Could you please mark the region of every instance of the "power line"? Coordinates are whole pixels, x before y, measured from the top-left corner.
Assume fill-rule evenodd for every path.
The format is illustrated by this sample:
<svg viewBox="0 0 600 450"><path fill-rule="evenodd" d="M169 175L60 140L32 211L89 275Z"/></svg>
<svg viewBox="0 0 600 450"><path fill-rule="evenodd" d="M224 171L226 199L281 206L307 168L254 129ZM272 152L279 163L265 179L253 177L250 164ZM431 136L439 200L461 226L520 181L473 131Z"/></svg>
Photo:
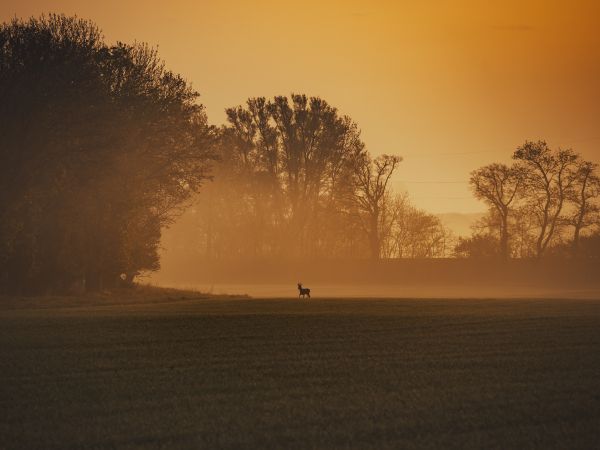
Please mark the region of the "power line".
<svg viewBox="0 0 600 450"><path fill-rule="evenodd" d="M446 197L430 196L424 197L418 196L420 197L414 197L410 196L409 198L412 200L428 200L432 199L439 200L461 200L474 199L474 197Z"/></svg>
<svg viewBox="0 0 600 450"><path fill-rule="evenodd" d="M424 181L418 180L420 181L412 180L398 180L402 183L421 184L467 184L470 182L464 180L460 181L453 180L451 181L446 180L442 181Z"/></svg>
<svg viewBox="0 0 600 450"><path fill-rule="evenodd" d="M481 150L479 151L451 152L452 153L417 153L401 154L402 157L433 157L456 156L482 154L498 153L498 150ZM572 140L570 139L562 139L563 141L567 141L573 144L583 143L588 142L594 142L600 140L600 136L594 136L581 139Z"/></svg>
<svg viewBox="0 0 600 450"><path fill-rule="evenodd" d="M405 154L401 154L401 156L406 157L420 157L418 156L427 157L455 156L477 154L498 153L494 150L484 150L482 151L456 152L450 153L419 153Z"/></svg>

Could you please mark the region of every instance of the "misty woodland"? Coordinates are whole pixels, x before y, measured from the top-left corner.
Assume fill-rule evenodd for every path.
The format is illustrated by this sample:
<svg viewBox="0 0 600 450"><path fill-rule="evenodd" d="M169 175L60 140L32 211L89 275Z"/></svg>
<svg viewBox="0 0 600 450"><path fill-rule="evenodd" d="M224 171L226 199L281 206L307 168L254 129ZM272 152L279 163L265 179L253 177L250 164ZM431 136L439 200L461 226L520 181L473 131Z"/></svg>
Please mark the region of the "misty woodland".
<svg viewBox="0 0 600 450"><path fill-rule="evenodd" d="M553 148L543 141L525 142L513 151L513 165L491 164L472 171L470 182L473 194L490 208L488 214L474 226L471 237L454 237L436 216L412 206L408 194L393 192L390 181L403 159L395 155L372 156L361 139L359 125L321 98L298 95L248 99L245 105L227 108L227 124L218 128L209 124L198 94L183 77L168 70L154 49L142 44L106 44L99 29L91 22L63 16L52 15L26 21L16 20L0 26L0 292L61 292L80 282L88 291L132 282L139 273L158 270L161 232L178 218L178 226L187 230L186 250L201 259L256 258L550 258L600 258L599 210L600 188L597 163L583 160L575 150Z"/></svg>

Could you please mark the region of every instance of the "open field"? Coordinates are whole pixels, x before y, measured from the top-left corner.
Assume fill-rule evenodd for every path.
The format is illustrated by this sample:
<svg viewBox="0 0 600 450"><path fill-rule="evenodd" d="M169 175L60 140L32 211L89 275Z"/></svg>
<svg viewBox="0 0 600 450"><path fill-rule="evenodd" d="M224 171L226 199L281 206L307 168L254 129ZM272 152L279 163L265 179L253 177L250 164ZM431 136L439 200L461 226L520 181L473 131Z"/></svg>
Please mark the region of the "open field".
<svg viewBox="0 0 600 450"><path fill-rule="evenodd" d="M457 299L524 299L558 298L579 299L600 299L600 286L568 287L551 287L492 285L481 286L457 285L415 284L396 285L392 284L328 284L311 282L310 286L314 299L360 298L365 299ZM232 283L222 284L215 283L211 284L170 284L173 289L191 289L203 292L210 292L216 295L232 294L237 295L246 294L255 298L271 299L291 297L298 292L293 282L285 284L280 283L256 284L236 284Z"/></svg>
<svg viewBox="0 0 600 450"><path fill-rule="evenodd" d="M303 301L288 299L217 299L170 295L150 301L68 300L3 300L0 312L0 448L233 448L259 447L280 448L600 448L600 300L457 300L334 299Z"/></svg>

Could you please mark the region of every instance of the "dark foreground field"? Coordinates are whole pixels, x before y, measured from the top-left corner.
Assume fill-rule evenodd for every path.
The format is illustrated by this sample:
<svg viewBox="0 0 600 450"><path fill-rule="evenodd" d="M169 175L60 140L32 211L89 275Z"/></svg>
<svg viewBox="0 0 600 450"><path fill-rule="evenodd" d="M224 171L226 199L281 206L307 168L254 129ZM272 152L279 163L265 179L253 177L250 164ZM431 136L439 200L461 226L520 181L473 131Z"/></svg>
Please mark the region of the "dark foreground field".
<svg viewBox="0 0 600 450"><path fill-rule="evenodd" d="M322 448L600 448L600 300L340 300L173 299L140 304L94 301L92 307L55 301L26 303L6 300L0 314L0 448L213 448L217 447Z"/></svg>

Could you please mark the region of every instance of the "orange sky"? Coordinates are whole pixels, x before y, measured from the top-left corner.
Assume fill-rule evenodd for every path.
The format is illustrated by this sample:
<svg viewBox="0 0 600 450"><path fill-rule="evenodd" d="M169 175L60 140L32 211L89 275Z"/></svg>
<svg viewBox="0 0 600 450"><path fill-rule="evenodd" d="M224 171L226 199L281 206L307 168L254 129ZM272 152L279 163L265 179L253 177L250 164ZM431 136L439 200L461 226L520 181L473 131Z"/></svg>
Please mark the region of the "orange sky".
<svg viewBox="0 0 600 450"><path fill-rule="evenodd" d="M140 1L4 0L0 6L0 21L50 12L63 12L95 20L103 30L108 41L143 41L157 45L169 68L185 75L201 93L212 124L224 122L224 108L245 102L246 97L298 93L321 96L360 124L365 142L372 153L396 153L405 157L395 181L399 189L407 189L416 204L433 212L474 212L485 208L471 196L466 183L470 170L493 161L508 161L512 150L526 139L544 138L553 146L571 147L600 163L600 1L506 0L501 2L454 0L390 1L364 0L278 1L204 0Z"/></svg>

